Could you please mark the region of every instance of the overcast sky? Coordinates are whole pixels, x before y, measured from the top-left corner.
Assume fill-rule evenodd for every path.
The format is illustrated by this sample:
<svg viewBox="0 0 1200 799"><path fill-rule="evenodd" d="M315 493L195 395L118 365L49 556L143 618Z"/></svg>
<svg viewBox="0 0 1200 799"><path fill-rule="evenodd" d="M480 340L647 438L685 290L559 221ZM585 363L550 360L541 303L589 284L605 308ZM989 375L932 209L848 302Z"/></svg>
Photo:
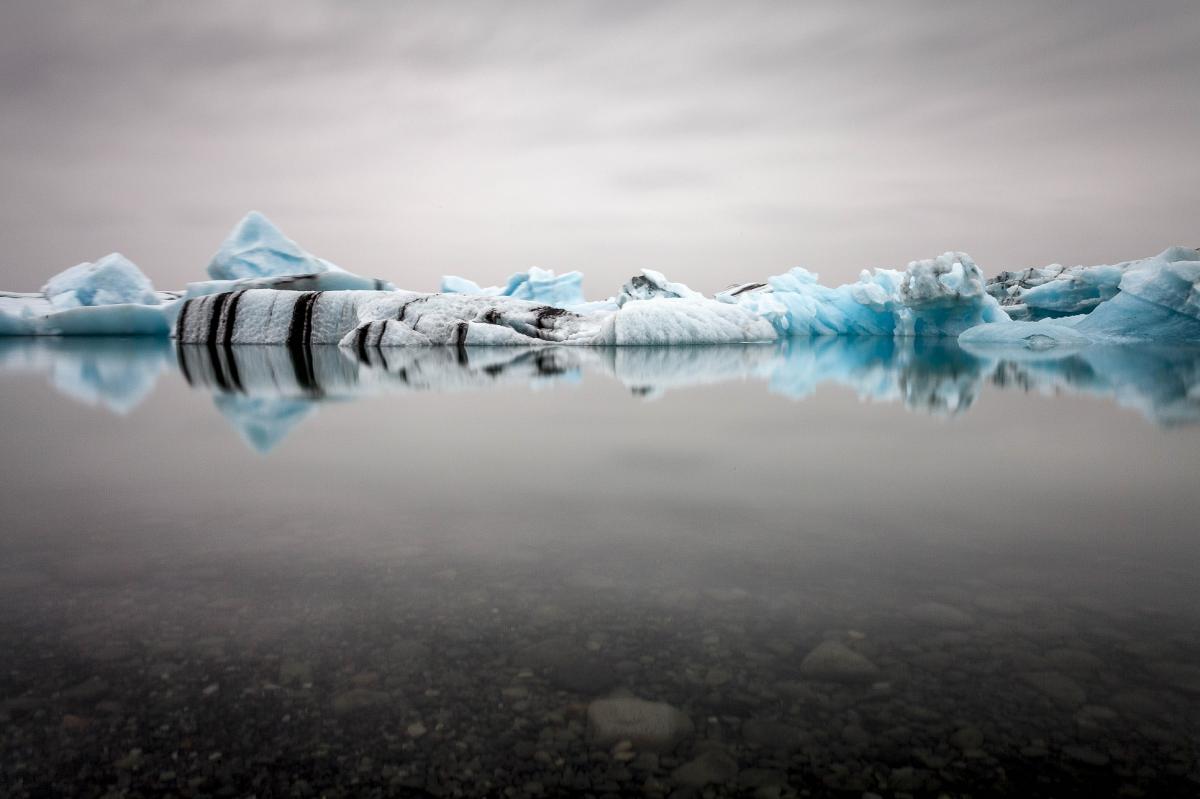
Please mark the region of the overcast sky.
<svg viewBox="0 0 1200 799"><path fill-rule="evenodd" d="M248 209L260 209L309 250L351 270L428 290L444 272L492 283L529 266L584 270L588 296L608 296L635 269L651 266L704 290L805 265L830 282L850 281L863 266L896 266L954 248L971 253L987 272L1055 262L1093 264L1152 254L1171 244L1200 245L1200 3L1175 3L625 3L162 2L0 2L0 289L34 290L53 272L116 250L132 258L164 289L197 279L227 231Z"/></svg>

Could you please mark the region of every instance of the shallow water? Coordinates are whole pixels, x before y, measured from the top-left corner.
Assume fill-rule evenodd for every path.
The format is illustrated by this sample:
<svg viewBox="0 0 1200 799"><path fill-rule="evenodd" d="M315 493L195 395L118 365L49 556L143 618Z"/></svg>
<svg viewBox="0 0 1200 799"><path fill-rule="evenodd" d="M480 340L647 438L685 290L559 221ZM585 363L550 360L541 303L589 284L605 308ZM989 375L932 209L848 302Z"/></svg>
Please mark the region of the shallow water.
<svg viewBox="0 0 1200 799"><path fill-rule="evenodd" d="M6 521L0 536L0 781L6 795L505 795L1184 796L1200 792L1200 524L1200 349L1098 348L1062 356L968 353L951 343L866 339L749 347L598 350L432 350L348 353L335 349L181 347L155 341L0 341L0 444L9 456L0 490ZM659 725L638 722L629 696L671 705ZM623 709L627 725L612 731L611 708Z"/></svg>

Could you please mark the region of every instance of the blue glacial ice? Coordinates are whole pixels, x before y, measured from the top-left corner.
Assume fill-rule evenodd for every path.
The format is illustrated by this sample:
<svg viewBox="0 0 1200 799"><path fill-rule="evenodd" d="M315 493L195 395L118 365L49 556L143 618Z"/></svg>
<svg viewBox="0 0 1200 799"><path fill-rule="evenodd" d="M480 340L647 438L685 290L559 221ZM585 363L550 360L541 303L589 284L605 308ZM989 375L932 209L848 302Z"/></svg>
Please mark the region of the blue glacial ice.
<svg viewBox="0 0 1200 799"><path fill-rule="evenodd" d="M989 280L987 286L988 293L997 299L1011 318L1018 321L1033 321L1088 313L1101 303L1116 296L1122 276L1137 260L1113 265L1081 266L1064 267L1056 263L1045 267L1033 267L1019 271L1006 271Z"/></svg>
<svg viewBox="0 0 1200 799"><path fill-rule="evenodd" d="M112 253L92 263L85 262L70 268L51 278L42 289L42 293L55 309L114 305L121 304L158 305L160 301L151 282L138 267L119 253Z"/></svg>
<svg viewBox="0 0 1200 799"><path fill-rule="evenodd" d="M718 301L743 306L773 323L781 337L805 337L834 335L915 336L954 336L978 324L1009 320L995 299L987 293L981 270L965 253L948 252L936 258L911 262L905 270L880 269L863 271L858 282L829 288L820 284L816 275L801 267L767 279L765 283L740 285L717 295Z"/></svg>
<svg viewBox="0 0 1200 799"><path fill-rule="evenodd" d="M178 297L172 292L156 292L150 281L137 266L117 252L93 262L82 263L53 276L38 293L0 293L0 336L75 335L117 335L168 336L170 307Z"/></svg>
<svg viewBox="0 0 1200 799"><path fill-rule="evenodd" d="M472 280L455 276L446 276L442 278L440 292L448 294L453 293L492 296L506 296L565 308L585 303L582 287L583 274L577 271L556 275L554 271L533 267L527 271L512 274L504 286L481 287Z"/></svg>
<svg viewBox="0 0 1200 799"><path fill-rule="evenodd" d="M959 338L961 344L973 346L1023 346L1029 349L1045 349L1053 347L1140 342L1200 342L1200 251L1182 247L1172 247L1153 257L1120 264L1115 267L1100 266L1089 268L1107 274L1110 269L1119 268L1120 278L1116 293L1109 299L1097 303L1089 313L1061 318L1046 318L1035 321L1013 321L985 325L965 331Z"/></svg>
<svg viewBox="0 0 1200 799"><path fill-rule="evenodd" d="M299 276L328 276L319 290L392 289L391 283L355 275L324 259L312 255L287 236L260 212L251 211L234 227L206 269L212 281L222 281L218 286L208 286L215 291L206 290L203 284L191 284L188 292L192 295L235 290L246 287L264 288L268 287L289 288L288 282L271 283L269 279ZM246 285L237 281L268 281Z"/></svg>

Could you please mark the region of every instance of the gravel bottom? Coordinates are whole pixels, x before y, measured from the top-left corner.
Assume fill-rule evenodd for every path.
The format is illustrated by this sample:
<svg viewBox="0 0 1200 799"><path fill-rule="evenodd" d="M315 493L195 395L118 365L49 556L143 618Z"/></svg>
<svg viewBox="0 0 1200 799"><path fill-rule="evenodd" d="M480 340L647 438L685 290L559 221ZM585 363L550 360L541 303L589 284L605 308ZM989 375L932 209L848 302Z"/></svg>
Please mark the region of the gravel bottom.
<svg viewBox="0 0 1200 799"><path fill-rule="evenodd" d="M54 573L14 567L0 574L0 781L5 796L627 796L661 797L1184 796L1200 794L1200 627L1193 616L1107 604L1103 592L1074 592L1037 577L881 584L868 574L773 576L768 563L659 580L654 569L607 568L602 560L479 563L420 555L376 564L212 563L131 576L106 562Z"/></svg>

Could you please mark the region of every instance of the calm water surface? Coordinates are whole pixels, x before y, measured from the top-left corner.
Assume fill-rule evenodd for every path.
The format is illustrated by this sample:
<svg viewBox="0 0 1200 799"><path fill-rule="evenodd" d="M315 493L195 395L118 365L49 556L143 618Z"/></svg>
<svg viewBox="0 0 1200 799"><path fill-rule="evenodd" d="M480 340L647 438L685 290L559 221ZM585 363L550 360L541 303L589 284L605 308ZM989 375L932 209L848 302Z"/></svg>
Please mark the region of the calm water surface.
<svg viewBox="0 0 1200 799"><path fill-rule="evenodd" d="M1055 356L971 354L950 343L845 340L758 347L598 350L434 350L349 353L333 348L181 348L160 341L0 341L0 446L6 455L0 493L0 791L6 796L847 796L1190 796L1200 792L1200 350L1122 347Z"/></svg>

